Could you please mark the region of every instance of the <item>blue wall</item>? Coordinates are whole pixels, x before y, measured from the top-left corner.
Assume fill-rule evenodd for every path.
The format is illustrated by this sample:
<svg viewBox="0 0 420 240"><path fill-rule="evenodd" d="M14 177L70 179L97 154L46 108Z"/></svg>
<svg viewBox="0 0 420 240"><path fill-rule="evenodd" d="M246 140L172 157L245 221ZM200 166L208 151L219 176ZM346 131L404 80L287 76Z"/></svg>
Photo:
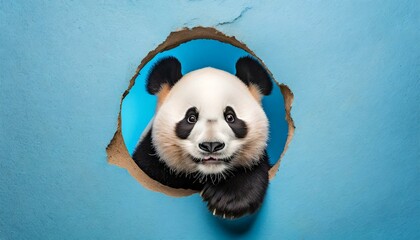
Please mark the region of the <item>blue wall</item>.
<svg viewBox="0 0 420 240"><path fill-rule="evenodd" d="M263 3L246 1L145 1L86 1L0 1L0 239L226 239L235 235L248 239L420 239L419 173L420 145L419 113L420 71L420 9L418 1L267 1ZM244 223L227 223L211 217L197 195L183 198L173 198L146 190L123 169L107 164L105 149L115 131L121 96L142 58L164 40L170 31L197 25L212 26L246 43L265 63L277 79L289 86L295 95L292 113L296 126L295 136L283 160L277 177L271 182L266 202L258 215Z"/></svg>

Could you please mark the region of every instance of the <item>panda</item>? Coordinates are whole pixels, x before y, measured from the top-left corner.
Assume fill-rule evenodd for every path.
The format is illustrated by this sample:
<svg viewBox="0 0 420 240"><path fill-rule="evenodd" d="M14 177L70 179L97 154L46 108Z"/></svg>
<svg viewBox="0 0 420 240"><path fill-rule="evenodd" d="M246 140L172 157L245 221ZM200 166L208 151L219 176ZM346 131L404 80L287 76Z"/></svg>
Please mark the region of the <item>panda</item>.
<svg viewBox="0 0 420 240"><path fill-rule="evenodd" d="M247 56L239 59L236 63L236 75L217 69L208 67L193 71L183 76L181 72L181 63L174 57L168 57L160 60L152 68L147 78L146 85L148 93L158 96L155 115L140 139L132 156L133 160L148 176L164 185L174 188L190 189L199 191L210 212L219 217L233 219L256 212L262 204L269 182L268 172L270 167L266 150L269 131L268 119L261 105L261 96L270 94L273 87L272 81L267 71L253 57Z"/></svg>

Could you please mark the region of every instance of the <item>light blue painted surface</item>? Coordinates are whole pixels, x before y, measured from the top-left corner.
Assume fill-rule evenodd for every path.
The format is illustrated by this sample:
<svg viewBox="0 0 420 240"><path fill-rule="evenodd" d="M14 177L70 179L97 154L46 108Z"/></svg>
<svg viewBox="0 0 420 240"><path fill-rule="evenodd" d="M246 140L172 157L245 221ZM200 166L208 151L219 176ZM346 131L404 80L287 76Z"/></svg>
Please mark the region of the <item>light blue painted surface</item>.
<svg viewBox="0 0 420 240"><path fill-rule="evenodd" d="M192 1L156 2L110 1L94 3L89 1L0 1L0 239L226 239L237 236L247 239L420 239L419 175L420 143L419 115L420 41L420 13L418 1L325 1L321 2L279 1L250 2L246 1ZM106 163L105 148L115 131L120 98L141 59L165 39L168 33L181 27L194 25L212 26L244 42L264 61L276 78L289 85L295 95L292 112L296 127L295 137L284 158L277 177L271 182L266 201L258 216L241 228L239 223L227 224L210 216L198 196L172 198L145 190L124 170Z"/></svg>
<svg viewBox="0 0 420 240"><path fill-rule="evenodd" d="M146 88L146 79L151 69L158 60L170 56L174 56L181 62L183 75L194 70L210 66L216 68L235 74L236 73L235 66L237 60L241 57L250 55L246 51L228 44L213 40L207 40L201 39L187 42L173 49L160 53L149 62L145 66L140 72L136 79L135 84L130 90L129 94L124 98L121 111L122 133L125 144L130 154L133 153L140 137L152 117L153 117L156 105L156 97L147 93ZM285 117L284 101L279 88L275 87L270 95L263 98L263 105L270 123L270 134L267 151L269 155L270 163L274 165L279 158L284 148L287 139L288 127Z"/></svg>

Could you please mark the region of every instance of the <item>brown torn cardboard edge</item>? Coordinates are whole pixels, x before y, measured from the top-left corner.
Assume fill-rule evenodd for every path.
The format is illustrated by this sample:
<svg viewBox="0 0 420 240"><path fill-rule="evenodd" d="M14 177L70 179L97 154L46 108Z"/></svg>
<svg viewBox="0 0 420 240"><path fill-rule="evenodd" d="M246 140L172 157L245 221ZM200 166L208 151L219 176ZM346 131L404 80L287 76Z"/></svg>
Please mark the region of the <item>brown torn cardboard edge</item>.
<svg viewBox="0 0 420 240"><path fill-rule="evenodd" d="M200 39L211 39L230 44L244 50L254 57L257 58L270 75L280 89L284 99L286 118L288 125L288 134L285 146L280 157L275 164L269 171L269 176L270 180L274 177L278 170L281 161L293 137L295 126L291 114L291 108L294 96L292 92L287 85L281 84L276 81L272 74L264 64L262 60L257 57L246 45L239 41L234 37L227 36L214 28L204 27L195 27L191 29L185 28L179 31L171 32L165 41L159 45L156 49L149 52L146 57L142 60L130 82L127 90L123 93L120 104L120 110L117 123L117 129L112 139L106 149L109 164L110 163L126 169L141 185L150 190L163 193L170 196L178 197L187 196L197 192L189 189L177 189L166 186L152 179L140 169L131 157L127 149L122 136L121 127L121 110L122 102L134 84L135 80L143 67L159 53L176 47L183 43L193 40Z"/></svg>

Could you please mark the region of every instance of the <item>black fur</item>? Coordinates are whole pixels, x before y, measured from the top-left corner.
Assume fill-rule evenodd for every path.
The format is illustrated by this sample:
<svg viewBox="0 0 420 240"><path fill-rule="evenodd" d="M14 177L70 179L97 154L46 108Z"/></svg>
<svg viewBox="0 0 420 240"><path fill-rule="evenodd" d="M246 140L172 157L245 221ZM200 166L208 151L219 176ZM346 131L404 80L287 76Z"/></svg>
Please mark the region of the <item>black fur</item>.
<svg viewBox="0 0 420 240"><path fill-rule="evenodd" d="M235 112L232 107L228 106L225 110L224 113L225 119L226 117L226 115L231 114L234 116L235 120L233 123L227 121L227 122L229 126L232 130L237 138L244 138L247 134L248 131L246 123L242 120L238 118L237 117Z"/></svg>
<svg viewBox="0 0 420 240"><path fill-rule="evenodd" d="M149 131L137 147L135 151L132 156L133 159L136 163L148 176L164 185L175 188L191 189L196 190L202 190L203 184L198 181L190 175L187 176L183 175L178 175L174 173L170 169L164 162L160 160L154 148L152 143L151 130Z"/></svg>
<svg viewBox="0 0 420 240"><path fill-rule="evenodd" d="M187 120L190 115L195 115L197 120L199 116L198 111L195 107L190 107L186 112L184 119L183 119L177 123L175 130L176 135L181 139L187 139L195 125L195 123L189 123L188 120Z"/></svg>
<svg viewBox="0 0 420 240"><path fill-rule="evenodd" d="M182 77L181 68L181 63L174 57L168 57L162 59L155 64L152 69L147 79L147 92L153 95L159 92L163 84L167 84L171 87Z"/></svg>
<svg viewBox="0 0 420 240"><path fill-rule="evenodd" d="M247 56L248 57L243 57L238 60L236 64L236 76L244 82L248 86L252 84L257 86L263 95L268 95L272 92L273 85L272 81L267 71L261 66L259 62L251 57Z"/></svg>
<svg viewBox="0 0 420 240"><path fill-rule="evenodd" d="M229 218L237 218L247 214L254 213L262 204L268 185L268 176L269 164L266 152L259 161L252 169L240 168L233 170L232 174L226 179L215 182L210 177L203 181L200 180L198 174L180 175L175 174L164 162L160 160L153 146L150 130L137 147L132 157L136 163L148 176L164 185L175 188L190 189L201 191L203 200L207 202L208 209L213 213L219 216ZM192 161L189 158L184 161Z"/></svg>

